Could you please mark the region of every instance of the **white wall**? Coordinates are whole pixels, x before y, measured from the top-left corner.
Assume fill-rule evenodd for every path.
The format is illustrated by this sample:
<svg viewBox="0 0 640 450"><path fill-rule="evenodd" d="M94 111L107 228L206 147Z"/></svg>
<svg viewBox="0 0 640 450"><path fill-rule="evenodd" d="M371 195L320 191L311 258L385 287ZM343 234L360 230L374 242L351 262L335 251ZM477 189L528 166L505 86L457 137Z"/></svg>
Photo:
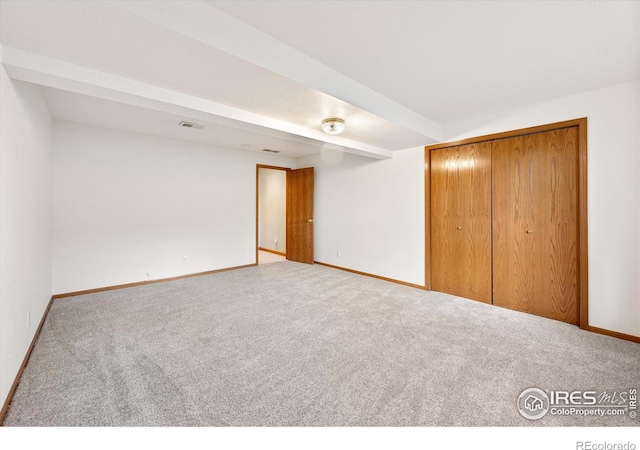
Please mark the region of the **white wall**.
<svg viewBox="0 0 640 450"><path fill-rule="evenodd" d="M282 157L219 148L198 144L63 122L54 122L53 143L53 290L56 294L187 274L255 263L256 189L256 163L292 167L293 161Z"/></svg>
<svg viewBox="0 0 640 450"><path fill-rule="evenodd" d="M260 168L259 173L259 245L260 247L286 253L286 171L274 169Z"/></svg>
<svg viewBox="0 0 640 450"><path fill-rule="evenodd" d="M374 160L353 155L327 151L318 156L307 157L299 160L298 167L315 166L315 257L317 261L424 286L424 147L395 151L394 158L386 160Z"/></svg>
<svg viewBox="0 0 640 450"><path fill-rule="evenodd" d="M51 117L39 88L33 85L10 80L4 69L0 67L0 96L1 100L0 121L0 402L4 403L52 294L51 281Z"/></svg>
<svg viewBox="0 0 640 450"><path fill-rule="evenodd" d="M443 128L448 141L583 117L588 117L588 176L589 276L589 325L634 335L640 337L640 87L640 82L636 81L546 102L515 110L449 125Z"/></svg>

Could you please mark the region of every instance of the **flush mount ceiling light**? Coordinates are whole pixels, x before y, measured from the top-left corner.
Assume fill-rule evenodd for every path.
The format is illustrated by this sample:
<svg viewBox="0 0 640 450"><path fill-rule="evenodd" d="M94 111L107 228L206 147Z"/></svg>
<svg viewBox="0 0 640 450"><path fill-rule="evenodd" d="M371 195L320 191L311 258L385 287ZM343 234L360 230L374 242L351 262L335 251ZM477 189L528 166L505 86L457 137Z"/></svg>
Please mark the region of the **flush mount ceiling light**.
<svg viewBox="0 0 640 450"><path fill-rule="evenodd" d="M326 133L331 135L335 135L339 134L344 131L345 127L344 120L337 118L328 118L322 121L322 130Z"/></svg>

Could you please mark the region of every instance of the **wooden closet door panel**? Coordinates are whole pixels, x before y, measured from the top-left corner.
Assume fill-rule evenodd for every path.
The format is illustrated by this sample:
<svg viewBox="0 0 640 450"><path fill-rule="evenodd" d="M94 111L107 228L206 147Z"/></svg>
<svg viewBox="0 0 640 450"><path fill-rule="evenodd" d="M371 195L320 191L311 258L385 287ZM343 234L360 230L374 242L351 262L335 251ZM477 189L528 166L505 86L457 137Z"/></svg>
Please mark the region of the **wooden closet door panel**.
<svg viewBox="0 0 640 450"><path fill-rule="evenodd" d="M535 297L534 289L535 281L532 277L531 263L534 253L534 247L527 230L534 217L534 204L533 169L531 140L527 136L494 141L492 149L493 241L493 304L522 311L532 311Z"/></svg>
<svg viewBox="0 0 640 450"><path fill-rule="evenodd" d="M460 252L460 242L456 230L456 223L460 222L460 214L458 173L455 169L457 162L457 148L448 148L431 152L431 209L432 231L431 241L432 255L432 289L437 291L450 293L456 295L460 285L459 272L456 267Z"/></svg>
<svg viewBox="0 0 640 450"><path fill-rule="evenodd" d="M540 279L534 313L543 316L574 324L578 322L578 235L577 230L578 210L578 192L577 127L572 127L539 134L538 152L534 153L536 172L535 214L538 221L532 226L536 253L535 265Z"/></svg>
<svg viewBox="0 0 640 450"><path fill-rule="evenodd" d="M494 263L493 286L494 304L575 324L577 320L577 128L568 128L518 137L494 141L492 156L493 160L493 247Z"/></svg>
<svg viewBox="0 0 640 450"><path fill-rule="evenodd" d="M461 221L462 229L459 234L462 241L460 245L460 269L461 291L460 296L477 300L487 303L492 303L491 232L491 141L459 147L461 165L459 182Z"/></svg>
<svg viewBox="0 0 640 450"><path fill-rule="evenodd" d="M431 156L431 178L432 246L432 289L484 302L491 303L491 142L486 142L432 151Z"/></svg>

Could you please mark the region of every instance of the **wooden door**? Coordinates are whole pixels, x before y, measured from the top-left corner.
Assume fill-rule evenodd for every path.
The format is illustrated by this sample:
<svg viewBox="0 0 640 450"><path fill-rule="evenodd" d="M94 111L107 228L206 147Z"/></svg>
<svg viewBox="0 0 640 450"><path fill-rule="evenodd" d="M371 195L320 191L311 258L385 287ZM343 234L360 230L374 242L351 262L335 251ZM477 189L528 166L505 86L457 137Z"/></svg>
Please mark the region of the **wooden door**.
<svg viewBox="0 0 640 450"><path fill-rule="evenodd" d="M287 171L286 190L287 203L286 220L286 237L287 259L293 261L314 264L314 168L309 168Z"/></svg>
<svg viewBox="0 0 640 450"><path fill-rule="evenodd" d="M577 126L563 129L494 141L492 149L493 189L493 302L497 305L575 324L578 322L578 134Z"/></svg>
<svg viewBox="0 0 640 450"><path fill-rule="evenodd" d="M480 143L446 148L431 151L431 219L432 289L491 304L491 142Z"/></svg>

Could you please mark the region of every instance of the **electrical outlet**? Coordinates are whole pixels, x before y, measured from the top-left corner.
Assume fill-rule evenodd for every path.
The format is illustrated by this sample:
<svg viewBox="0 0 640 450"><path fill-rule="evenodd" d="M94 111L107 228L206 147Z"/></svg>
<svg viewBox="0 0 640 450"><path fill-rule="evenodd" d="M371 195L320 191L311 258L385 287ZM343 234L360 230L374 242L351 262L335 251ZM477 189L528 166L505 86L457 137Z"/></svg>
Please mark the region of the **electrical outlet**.
<svg viewBox="0 0 640 450"><path fill-rule="evenodd" d="M149 271L146 272L147 279L150 279L151 277L151 272Z"/></svg>
<svg viewBox="0 0 640 450"><path fill-rule="evenodd" d="M278 243L278 239L276 236L273 240L274 245L277 245Z"/></svg>
<svg viewBox="0 0 640 450"><path fill-rule="evenodd" d="M31 325L31 313L29 312L27 312L27 326L30 327Z"/></svg>
<svg viewBox="0 0 640 450"><path fill-rule="evenodd" d="M186 263L187 263L187 258L188 260L187 256L183 256L182 259L183 264Z"/></svg>
<svg viewBox="0 0 640 450"><path fill-rule="evenodd" d="M336 252L336 255L339 259L341 256L341 251L339 250Z"/></svg>

